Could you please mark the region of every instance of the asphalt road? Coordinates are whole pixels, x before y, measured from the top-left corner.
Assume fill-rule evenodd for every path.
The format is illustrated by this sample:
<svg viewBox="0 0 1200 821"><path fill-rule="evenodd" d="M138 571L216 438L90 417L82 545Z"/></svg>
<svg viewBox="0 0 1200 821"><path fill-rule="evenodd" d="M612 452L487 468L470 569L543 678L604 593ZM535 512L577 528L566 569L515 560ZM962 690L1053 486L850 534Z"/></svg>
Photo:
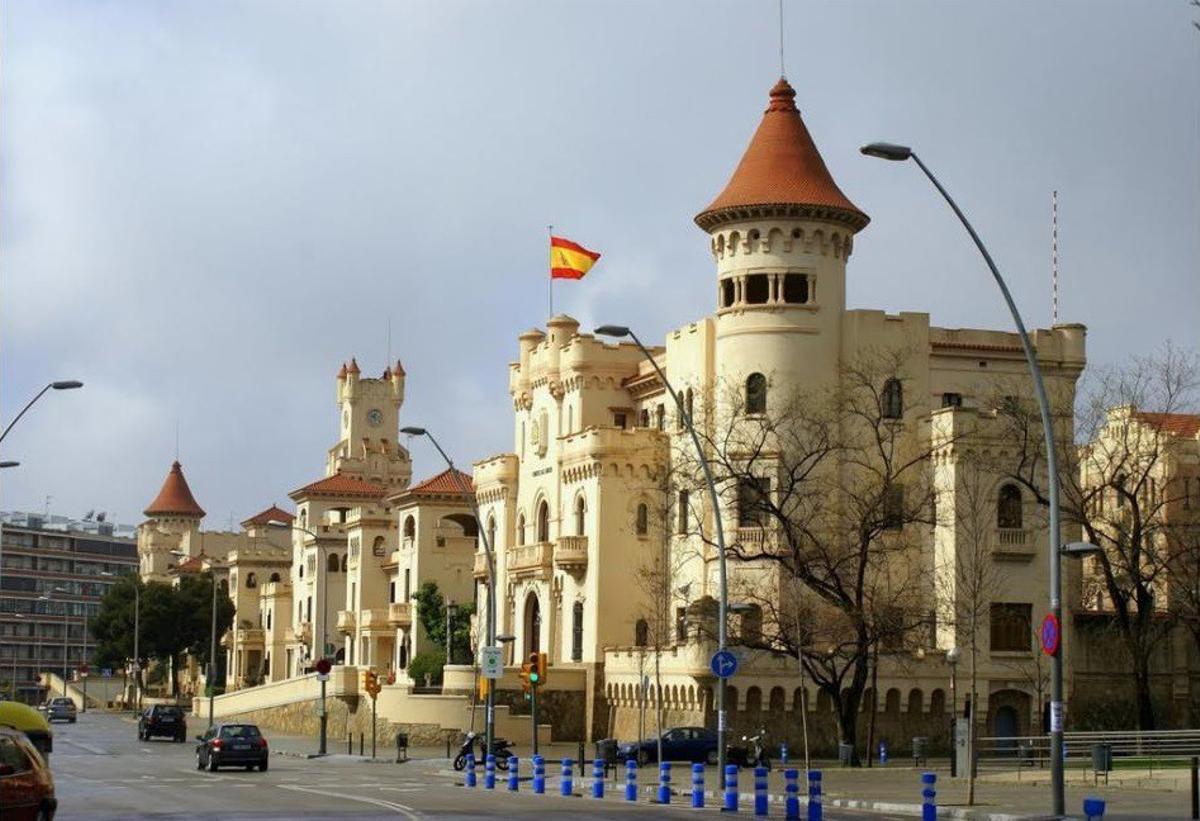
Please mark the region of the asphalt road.
<svg viewBox="0 0 1200 821"><path fill-rule="evenodd" d="M583 815L605 818L648 818L719 817L717 809L693 810L682 805L666 808L650 804L532 794L528 781L521 784L522 793L472 791L458 785L462 779L447 775L445 759L415 760L403 765L365 762L344 756L310 760L272 754L270 771L220 770L217 774L197 770L193 743L181 744L165 740L139 741L129 717L88 711L73 725L55 724L55 751L50 758L59 802L59 819L241 819L352 818L356 819L483 818L533 817L544 819L573 818ZM825 813L831 819L887 818L880 815L837 811ZM193 719L189 735L194 737L203 724ZM782 806L771 806L771 816L782 818ZM741 814L753 817L746 807Z"/></svg>

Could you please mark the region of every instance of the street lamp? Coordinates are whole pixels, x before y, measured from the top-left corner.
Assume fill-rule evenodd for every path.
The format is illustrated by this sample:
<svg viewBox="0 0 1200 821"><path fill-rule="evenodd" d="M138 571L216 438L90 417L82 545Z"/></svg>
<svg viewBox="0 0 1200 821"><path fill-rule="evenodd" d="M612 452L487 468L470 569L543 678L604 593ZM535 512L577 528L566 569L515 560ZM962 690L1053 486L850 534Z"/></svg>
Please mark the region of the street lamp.
<svg viewBox="0 0 1200 821"><path fill-rule="evenodd" d="M709 463L694 425L692 416L685 407L682 398L672 386L654 358L633 331L628 326L604 325L595 329L595 334L615 338L630 338L649 362L675 403L681 418L684 422L693 441L709 492L713 512L718 548L719 605L718 620L718 652L723 655L726 651L728 602L727 591L726 549L722 519L722 513L715 484ZM726 738L725 679L720 677L717 696L718 720L717 734L718 750L718 773L723 773L726 760Z"/></svg>
<svg viewBox="0 0 1200 821"><path fill-rule="evenodd" d="M268 526L285 528L311 536L318 553L318 562L320 566L317 578L324 581L320 582L322 599L320 618L320 655L322 659L326 658L328 606L329 571L322 550L333 545L321 544L320 536L315 532L303 527L279 520L268 520ZM328 719L326 705L326 673L319 673L320 685L319 744L319 755L327 755L327 725Z"/></svg>
<svg viewBox="0 0 1200 821"><path fill-rule="evenodd" d="M951 716L951 760L950 765L951 777L957 777L957 720L958 716L957 709L957 664L961 656L961 650L955 645L945 652L945 660L949 664L951 672L951 699L952 703Z"/></svg>
<svg viewBox="0 0 1200 821"><path fill-rule="evenodd" d="M410 436L424 436L430 441L446 463L451 477L469 503L476 525L478 537L484 548L488 566L487 579L486 635L485 636L486 646L491 648L496 646L496 606L495 583L496 568L494 547L490 542L487 530L480 517L474 492L463 481L450 458L432 434L425 427L407 426L400 429L400 432ZM492 751L494 737L495 687L489 685L486 702L485 741L484 752L485 756Z"/></svg>
<svg viewBox="0 0 1200 821"><path fill-rule="evenodd" d="M210 654L206 679L208 690L208 726L211 730L214 723L214 710L216 678L216 650L217 642L216 638L217 610L217 570L223 570L228 572L228 567L223 567L214 559L208 559L209 569L212 579L211 622L210 633ZM173 556L192 558L187 554L181 551L170 551Z"/></svg>
<svg viewBox="0 0 1200 821"><path fill-rule="evenodd" d="M134 574L133 585L135 600L134 627L134 659L133 663L135 683L133 705L133 710L136 715L140 704L140 675L141 671L140 666L139 644L140 632L140 591L141 579ZM100 575L115 578L118 574L108 571L102 571Z"/></svg>
<svg viewBox="0 0 1200 821"><path fill-rule="evenodd" d="M1014 321L1033 382L1044 434L1048 477L1049 537L1049 594L1051 614L1058 623L1062 622L1059 481L1052 418L1041 371L1023 321L1006 284L991 256L965 215L942 185L911 148L887 143L872 143L860 148L864 155L894 161L913 160L943 197L959 219L980 252L992 274ZM1051 657L1052 674L1051 719L1051 778L1054 814L1059 817L1065 813L1065 795L1063 749L1063 676L1061 647Z"/></svg>

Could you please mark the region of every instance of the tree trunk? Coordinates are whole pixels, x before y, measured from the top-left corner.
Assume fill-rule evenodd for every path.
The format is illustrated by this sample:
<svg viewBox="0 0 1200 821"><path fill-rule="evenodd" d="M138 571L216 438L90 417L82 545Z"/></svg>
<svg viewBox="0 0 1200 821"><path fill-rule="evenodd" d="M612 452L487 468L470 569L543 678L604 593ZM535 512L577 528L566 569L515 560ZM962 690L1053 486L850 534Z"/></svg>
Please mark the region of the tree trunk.
<svg viewBox="0 0 1200 821"><path fill-rule="evenodd" d="M975 725L978 713L977 698L977 684L978 680L977 669L978 645L976 638L978 631L973 629L971 647L971 663L969 693L969 714L967 726L967 806L974 806L975 798Z"/></svg>
<svg viewBox="0 0 1200 821"><path fill-rule="evenodd" d="M867 743L867 767L871 768L873 764L876 725L879 699L878 694L878 644L876 641L872 652L871 685L872 698L870 706L871 714L869 720Z"/></svg>
<svg viewBox="0 0 1200 821"><path fill-rule="evenodd" d="M662 696L663 690L661 680L661 675L660 660L661 652L659 647L656 643L654 654L656 698L655 704L656 708L657 745L658 761L661 764L663 760L662 738L663 734L663 713Z"/></svg>
<svg viewBox="0 0 1200 821"><path fill-rule="evenodd" d="M1156 730L1156 719L1151 695L1149 661L1140 653L1135 653L1133 663L1134 671L1135 694L1138 716L1138 729L1144 731Z"/></svg>

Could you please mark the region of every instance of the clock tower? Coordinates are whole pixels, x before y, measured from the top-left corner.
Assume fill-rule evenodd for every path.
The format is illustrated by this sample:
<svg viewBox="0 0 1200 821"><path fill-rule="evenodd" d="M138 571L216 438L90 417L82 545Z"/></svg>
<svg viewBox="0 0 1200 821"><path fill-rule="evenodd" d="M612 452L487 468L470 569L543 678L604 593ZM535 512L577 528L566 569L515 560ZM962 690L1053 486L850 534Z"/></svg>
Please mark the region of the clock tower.
<svg viewBox="0 0 1200 821"><path fill-rule="evenodd" d="M337 376L337 399L339 414L339 440L328 452L327 475L345 474L392 489L406 488L411 476L411 464L408 452L398 443L399 413L404 395L405 372L400 361L386 368L380 378L364 378L356 361L353 357L348 364L343 364Z"/></svg>

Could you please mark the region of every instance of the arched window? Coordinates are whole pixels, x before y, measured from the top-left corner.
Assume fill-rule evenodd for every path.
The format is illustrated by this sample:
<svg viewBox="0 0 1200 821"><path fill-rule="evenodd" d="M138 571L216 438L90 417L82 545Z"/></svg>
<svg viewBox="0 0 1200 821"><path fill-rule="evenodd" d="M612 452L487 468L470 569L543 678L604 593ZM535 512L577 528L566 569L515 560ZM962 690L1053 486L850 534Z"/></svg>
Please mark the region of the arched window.
<svg viewBox="0 0 1200 821"><path fill-rule="evenodd" d="M257 584L256 575L254 572L251 572L246 575L245 582L245 587L248 589L252 589L256 588Z"/></svg>
<svg viewBox="0 0 1200 821"><path fill-rule="evenodd" d="M572 621L572 646L571 657L572 661L578 662L582 660L583 646L583 627L584 603L576 601L573 606Z"/></svg>
<svg viewBox="0 0 1200 821"><path fill-rule="evenodd" d="M537 542L549 542L549 537L550 526L549 519L549 507L546 501L542 500L538 506L537 515Z"/></svg>
<svg viewBox="0 0 1200 821"><path fill-rule="evenodd" d="M635 646L642 647L648 646L649 642L649 631L648 622L644 619L638 619L635 626Z"/></svg>
<svg viewBox="0 0 1200 821"><path fill-rule="evenodd" d="M349 554L343 554L341 560L341 572L347 572L348 564L348 558Z"/></svg>
<svg viewBox="0 0 1200 821"><path fill-rule="evenodd" d="M305 574L305 568L304 564L300 564L298 568L298 575L299 579L303 579Z"/></svg>
<svg viewBox="0 0 1200 821"><path fill-rule="evenodd" d="M650 415L648 409L641 409L639 416L640 427L645 428L650 428Z"/></svg>
<svg viewBox="0 0 1200 821"><path fill-rule="evenodd" d="M884 384L881 399L881 414L884 419L900 419L903 414L903 389L900 381L895 378L889 378Z"/></svg>
<svg viewBox="0 0 1200 821"><path fill-rule="evenodd" d="M518 547L525 544L525 531L526 525L524 513L520 513L518 516L516 526L516 543Z"/></svg>
<svg viewBox="0 0 1200 821"><path fill-rule="evenodd" d="M764 375L760 373L753 373L746 379L745 392L745 413L750 414L766 414L767 400L767 381Z"/></svg>
<svg viewBox="0 0 1200 821"><path fill-rule="evenodd" d="M410 515L405 518L403 526L403 537L407 539L415 539L415 520L413 516Z"/></svg>
<svg viewBox="0 0 1200 821"><path fill-rule="evenodd" d="M279 572L272 572L269 578L270 582L277 582L281 581L281 577Z"/></svg>
<svg viewBox="0 0 1200 821"><path fill-rule="evenodd" d="M575 525L576 535L581 536L585 535L585 525L586 503L584 498L581 494L576 500L575 509Z"/></svg>
<svg viewBox="0 0 1200 821"><path fill-rule="evenodd" d="M688 533L689 517L689 492L681 489L678 493L677 526L677 533L682 535Z"/></svg>
<svg viewBox="0 0 1200 821"><path fill-rule="evenodd" d="M327 559L327 570L330 572L338 572L340 564L340 558L336 552L331 552Z"/></svg>
<svg viewBox="0 0 1200 821"><path fill-rule="evenodd" d="M1023 527L1023 516L1021 492L1015 484L1009 483L1000 487L997 511L997 527L1007 529L1019 529Z"/></svg>
<svg viewBox="0 0 1200 821"><path fill-rule="evenodd" d="M372 552L375 557L383 557L386 553L386 546L384 536L376 536L373 542Z"/></svg>
<svg viewBox="0 0 1200 821"><path fill-rule="evenodd" d="M496 522L494 516L489 516L487 527L487 540L489 549L493 550L497 549L495 538L496 536Z"/></svg>
<svg viewBox="0 0 1200 821"><path fill-rule="evenodd" d="M637 536L644 536L648 534L648 506L644 503L639 503L636 512L636 517L635 528Z"/></svg>

